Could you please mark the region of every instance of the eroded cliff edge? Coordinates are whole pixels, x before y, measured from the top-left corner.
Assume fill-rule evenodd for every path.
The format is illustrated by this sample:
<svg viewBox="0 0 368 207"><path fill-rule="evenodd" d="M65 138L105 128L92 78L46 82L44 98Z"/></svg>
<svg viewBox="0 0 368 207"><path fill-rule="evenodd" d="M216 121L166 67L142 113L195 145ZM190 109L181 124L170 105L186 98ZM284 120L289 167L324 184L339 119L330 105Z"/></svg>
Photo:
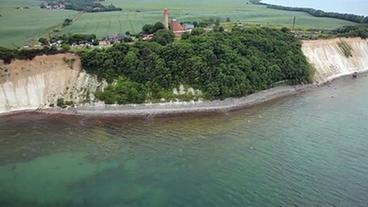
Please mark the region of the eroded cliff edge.
<svg viewBox="0 0 368 207"><path fill-rule="evenodd" d="M47 56L38 56L31 60L15 60L10 64L0 64L0 113L23 110L30 110L52 106L56 106L58 101L62 100L67 102L82 103L90 100L94 100L94 93L98 87L101 87L101 83L97 81L96 77L87 74L81 70L79 57L73 54L58 54Z"/></svg>
<svg viewBox="0 0 368 207"><path fill-rule="evenodd" d="M368 70L368 41L360 38L338 38L334 39L320 40L315 40L303 41L302 50L304 54L307 58L309 63L315 68L314 80L316 84L321 84L339 77L346 75L352 74L356 72L364 72Z"/></svg>

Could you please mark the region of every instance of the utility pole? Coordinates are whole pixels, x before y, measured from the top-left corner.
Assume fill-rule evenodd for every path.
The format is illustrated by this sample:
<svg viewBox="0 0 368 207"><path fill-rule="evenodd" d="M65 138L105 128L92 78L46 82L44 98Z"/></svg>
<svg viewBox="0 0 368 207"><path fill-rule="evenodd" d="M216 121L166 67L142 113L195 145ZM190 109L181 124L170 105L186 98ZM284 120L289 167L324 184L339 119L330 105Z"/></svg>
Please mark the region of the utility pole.
<svg viewBox="0 0 368 207"><path fill-rule="evenodd" d="M293 18L293 24L292 31L296 30L295 29L296 17L295 15Z"/></svg>

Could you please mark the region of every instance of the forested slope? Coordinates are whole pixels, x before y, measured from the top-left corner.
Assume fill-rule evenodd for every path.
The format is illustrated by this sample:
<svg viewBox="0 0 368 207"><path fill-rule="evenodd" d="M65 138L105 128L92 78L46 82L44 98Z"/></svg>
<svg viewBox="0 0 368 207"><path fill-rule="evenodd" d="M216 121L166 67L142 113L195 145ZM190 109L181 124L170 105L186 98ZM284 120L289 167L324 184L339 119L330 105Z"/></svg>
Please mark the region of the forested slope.
<svg viewBox="0 0 368 207"><path fill-rule="evenodd" d="M286 29L280 30L265 28L253 28L249 29L235 29L231 32L213 32L187 36L183 39L164 46L154 42L138 42L133 45L119 44L107 49L95 49L81 53L82 68L89 73L95 74L110 81L120 79L97 97L108 103L140 103L145 101L163 98L167 99L174 98L171 93L172 89L182 84L202 91L205 98L212 99L219 99L242 96L261 90L269 88L281 81L290 84L306 83L310 81L311 71L306 59L301 50L301 42L297 39Z"/></svg>

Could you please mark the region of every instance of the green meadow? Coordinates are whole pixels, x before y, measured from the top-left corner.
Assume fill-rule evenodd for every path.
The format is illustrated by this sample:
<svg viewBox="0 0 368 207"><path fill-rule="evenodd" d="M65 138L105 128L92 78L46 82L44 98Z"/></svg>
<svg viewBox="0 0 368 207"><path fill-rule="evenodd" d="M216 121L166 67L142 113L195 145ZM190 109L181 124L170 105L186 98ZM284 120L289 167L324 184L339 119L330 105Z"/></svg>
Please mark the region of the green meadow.
<svg viewBox="0 0 368 207"><path fill-rule="evenodd" d="M124 33L128 31L133 33L139 32L142 26L147 23L151 23L162 20L162 11L165 7L169 8L171 18L175 18L181 21L200 21L201 19L218 18L224 20L228 17L234 22L278 26L291 26L293 16L296 16L297 27L302 28L330 29L354 23L335 19L327 18L317 18L301 12L292 12L269 9L258 5L253 5L244 0L134 0L107 0L106 4L113 4L123 9L123 11L117 12L89 13L78 14L78 12L62 10L45 10L39 8L41 1L35 0L0 0L0 46L13 47L20 46L47 34L63 22L64 18L74 18L76 19L72 25L64 28L64 33L93 33L100 37L115 33ZM17 9L18 6L24 7L28 5L29 9Z"/></svg>

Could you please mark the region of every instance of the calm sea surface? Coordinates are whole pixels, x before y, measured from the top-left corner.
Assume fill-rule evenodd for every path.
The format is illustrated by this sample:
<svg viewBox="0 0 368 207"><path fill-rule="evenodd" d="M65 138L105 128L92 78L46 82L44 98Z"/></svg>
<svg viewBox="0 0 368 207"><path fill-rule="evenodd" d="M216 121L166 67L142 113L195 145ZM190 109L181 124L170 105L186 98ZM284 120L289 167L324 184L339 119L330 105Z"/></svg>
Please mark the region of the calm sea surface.
<svg viewBox="0 0 368 207"><path fill-rule="evenodd" d="M211 206L250 206L254 207L281 206L368 206L368 76L357 80L336 81L332 86L322 88L246 110L224 114L140 120L105 119L94 119L28 114L0 118L0 206L8 207L17 206L21 207L58 206L106 207L121 206L133 207L152 206L168 207L179 206L204 207Z"/></svg>
<svg viewBox="0 0 368 207"><path fill-rule="evenodd" d="M361 15L368 16L368 0L262 0L262 2L267 3L286 6L301 7L305 7L319 9L326 11L335 12L348 13L357 14Z"/></svg>

